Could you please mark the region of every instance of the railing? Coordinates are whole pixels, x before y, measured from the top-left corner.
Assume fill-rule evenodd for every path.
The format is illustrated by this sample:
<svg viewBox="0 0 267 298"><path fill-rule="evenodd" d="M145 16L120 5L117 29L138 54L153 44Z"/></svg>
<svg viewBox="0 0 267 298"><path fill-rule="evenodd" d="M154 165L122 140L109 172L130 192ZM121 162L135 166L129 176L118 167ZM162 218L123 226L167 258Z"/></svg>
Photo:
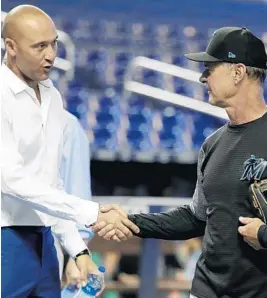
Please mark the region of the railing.
<svg viewBox="0 0 267 298"><path fill-rule="evenodd" d="M109 204L117 204L121 206L126 212L131 213L147 213L151 207L169 208L173 208L191 203L191 198L186 198L178 197L180 198L166 197L145 197L111 196L93 196L91 200L98 202L102 205Z"/></svg>
<svg viewBox="0 0 267 298"><path fill-rule="evenodd" d="M178 291L185 292L189 292L191 287L191 282L189 281L184 280L184 281L179 280L167 279L159 279L157 283L157 288L158 292L168 292L176 290ZM106 285L106 290L113 290L117 291L121 293L133 292L137 292L140 286L140 280L138 280L132 284L124 284L120 282L107 282Z"/></svg>
<svg viewBox="0 0 267 298"><path fill-rule="evenodd" d="M188 97L183 95L172 93L172 92L134 81L132 78L138 68L144 68L149 69L191 81L196 83L200 83L199 80L201 73L156 60L152 59L146 57L138 56L131 61L125 75L124 87L127 92L125 92L124 97L127 98L132 92L147 96L153 98L176 105L196 111L197 111L220 118L224 119L228 119L226 112L221 108L213 106L208 103Z"/></svg>

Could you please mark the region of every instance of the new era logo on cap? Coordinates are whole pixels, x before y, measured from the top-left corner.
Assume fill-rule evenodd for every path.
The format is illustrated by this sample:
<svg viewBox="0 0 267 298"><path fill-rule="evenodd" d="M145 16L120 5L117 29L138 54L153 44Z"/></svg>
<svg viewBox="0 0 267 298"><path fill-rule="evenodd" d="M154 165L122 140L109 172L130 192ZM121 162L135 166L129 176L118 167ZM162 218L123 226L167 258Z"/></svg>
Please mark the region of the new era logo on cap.
<svg viewBox="0 0 267 298"><path fill-rule="evenodd" d="M236 55L231 52L228 52L228 58L236 58Z"/></svg>

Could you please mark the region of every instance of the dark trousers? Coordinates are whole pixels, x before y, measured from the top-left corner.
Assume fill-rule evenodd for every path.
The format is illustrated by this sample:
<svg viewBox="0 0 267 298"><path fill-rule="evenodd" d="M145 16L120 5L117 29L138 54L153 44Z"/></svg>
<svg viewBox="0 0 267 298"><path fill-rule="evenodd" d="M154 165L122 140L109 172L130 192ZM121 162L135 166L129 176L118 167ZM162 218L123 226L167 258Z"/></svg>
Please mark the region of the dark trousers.
<svg viewBox="0 0 267 298"><path fill-rule="evenodd" d="M60 298L60 287L59 268L57 256L51 229L47 227L10 226L1 228L1 298L8 298L40 297L45 298Z"/></svg>

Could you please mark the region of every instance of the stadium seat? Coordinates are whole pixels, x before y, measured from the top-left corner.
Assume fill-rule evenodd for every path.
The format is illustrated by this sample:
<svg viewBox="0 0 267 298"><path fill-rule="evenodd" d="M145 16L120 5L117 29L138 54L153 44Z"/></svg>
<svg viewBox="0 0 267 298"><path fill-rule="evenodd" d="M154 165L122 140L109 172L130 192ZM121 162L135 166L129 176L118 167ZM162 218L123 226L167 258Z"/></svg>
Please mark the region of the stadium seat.
<svg viewBox="0 0 267 298"><path fill-rule="evenodd" d="M119 114L116 112L112 112L112 110L108 113L100 111L96 113L96 115L97 127L102 128L109 130L117 129L118 125L119 127L120 119L120 114Z"/></svg>
<svg viewBox="0 0 267 298"><path fill-rule="evenodd" d="M102 128L101 128L98 127L93 130L94 138L94 143L92 144L92 148L93 150L102 149L113 151L115 151L117 146L117 138L116 131L114 130L109 130Z"/></svg>
<svg viewBox="0 0 267 298"><path fill-rule="evenodd" d="M125 69L123 68L117 68L115 69L114 70L114 75L116 80L116 84L121 83L124 81Z"/></svg>
<svg viewBox="0 0 267 298"><path fill-rule="evenodd" d="M68 111L69 111L79 119L82 120L85 118L88 110L88 92L86 89L74 88L67 93L65 97Z"/></svg>
<svg viewBox="0 0 267 298"><path fill-rule="evenodd" d="M161 73L156 71L150 70L144 70L143 73L142 83L155 87L162 87L163 85L162 77Z"/></svg>
<svg viewBox="0 0 267 298"><path fill-rule="evenodd" d="M133 95L128 99L128 103L127 101L129 108L129 110L133 108L139 109L140 110L144 108L145 108L146 104L146 101L144 97L142 96L137 95Z"/></svg>
<svg viewBox="0 0 267 298"><path fill-rule="evenodd" d="M81 81L76 80L76 78L74 79L68 83L68 88L70 92L67 96L68 96L72 97L74 94L75 91L76 93L82 90L83 89L83 85Z"/></svg>
<svg viewBox="0 0 267 298"><path fill-rule="evenodd" d="M194 95L194 90L191 88L190 87L188 83L181 81L181 79L174 78L174 87L175 93L190 97L193 97Z"/></svg>
<svg viewBox="0 0 267 298"><path fill-rule="evenodd" d="M143 131L137 130L128 130L127 133L127 139L129 146L132 150L143 151L149 151L153 147L148 133Z"/></svg>
<svg viewBox="0 0 267 298"><path fill-rule="evenodd" d="M181 130L185 128L186 123L185 122L184 114L180 111L176 109L169 107L164 109L166 110L162 112L162 129L166 132L171 132L175 129L173 128L179 127Z"/></svg>
<svg viewBox="0 0 267 298"><path fill-rule="evenodd" d="M172 57L172 63L178 66L183 67L187 64L187 62L186 58L182 55L176 55Z"/></svg>
<svg viewBox="0 0 267 298"><path fill-rule="evenodd" d="M129 125L129 130L133 130L145 132L149 132L152 128L152 118L153 116L151 110L147 108L139 109L135 107L135 108L130 109L128 113Z"/></svg>
<svg viewBox="0 0 267 298"><path fill-rule="evenodd" d="M173 131L164 131L164 130L159 132L160 147L165 150L172 151L183 151L184 147L185 148L184 144L182 140L182 131L181 131L178 126L176 131L174 126L174 128Z"/></svg>
<svg viewBox="0 0 267 298"><path fill-rule="evenodd" d="M66 30L75 40L76 48L76 58L75 79L68 83L68 91L66 96L67 108L80 119L86 118L87 106L86 91L92 93L95 97L96 102L95 109L90 110L96 121L93 129L95 148L104 148L113 150L118 145L117 135L121 128L126 126L126 140L130 148L135 152L150 150L153 147L151 141L155 135L160 148L170 153L185 150L184 133L189 134L186 138L193 141L195 151L199 149L205 138L226 122L225 121L195 112L174 109L162 102L156 101L134 93L126 100L122 97L125 72L131 60L136 56L142 56L161 61L165 61L181 67L190 68L201 72L205 69L202 64L195 64L195 69L184 56L184 52L205 50L207 40L213 32L214 28L199 27L175 23L169 24L146 21L132 22L125 19L101 19L93 18L87 19L81 17L74 21L66 18L62 18L56 21L60 29ZM133 75L134 80L151 86L173 91L178 94L203 100L208 101L208 93L206 87L175 77L168 77L157 71L140 67ZM67 51L59 45L58 56L65 57ZM265 84L264 95L267 99L267 88ZM110 87L114 88L111 93L106 92ZM120 119L126 119L126 123L121 123ZM52 79L57 80L57 74ZM158 116L154 117L154 110Z"/></svg>
<svg viewBox="0 0 267 298"><path fill-rule="evenodd" d="M115 60L115 67L118 68L126 68L128 64L132 58L132 55L128 53L124 52L122 52L117 54L116 53Z"/></svg>
<svg viewBox="0 0 267 298"><path fill-rule="evenodd" d="M94 50L96 51L92 51L88 53L88 63L92 64L105 63L107 62L107 57L108 53L106 51Z"/></svg>

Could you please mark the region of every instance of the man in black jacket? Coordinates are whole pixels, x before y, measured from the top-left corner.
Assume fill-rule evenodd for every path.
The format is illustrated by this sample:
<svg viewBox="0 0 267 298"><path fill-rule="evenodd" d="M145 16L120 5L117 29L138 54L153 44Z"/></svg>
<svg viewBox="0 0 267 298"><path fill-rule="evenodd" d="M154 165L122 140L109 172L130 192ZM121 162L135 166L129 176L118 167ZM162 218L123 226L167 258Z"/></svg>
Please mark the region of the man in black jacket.
<svg viewBox="0 0 267 298"><path fill-rule="evenodd" d="M206 68L199 80L208 87L210 104L224 108L229 117L230 121L205 140L199 154L198 165L198 179L192 203L167 213L130 215L129 219L140 228L140 232L137 236L144 238L153 238L173 240L180 240L194 237L203 236L203 250L197 264L191 292L191 297L204 298L267 298L267 250L256 251L238 234L239 216L254 217L250 206L248 194L249 183L254 174L253 169L249 171L250 177L245 166L250 163L252 154L255 161L267 160L267 111L263 96L263 83L266 77L267 58L263 42L245 28L233 27L224 27L214 32L205 52L185 55L188 59L203 62ZM103 223L99 223L95 228L106 240L118 235L122 240L122 230L113 230ZM110 208L119 208L115 206L106 207L105 212Z"/></svg>

